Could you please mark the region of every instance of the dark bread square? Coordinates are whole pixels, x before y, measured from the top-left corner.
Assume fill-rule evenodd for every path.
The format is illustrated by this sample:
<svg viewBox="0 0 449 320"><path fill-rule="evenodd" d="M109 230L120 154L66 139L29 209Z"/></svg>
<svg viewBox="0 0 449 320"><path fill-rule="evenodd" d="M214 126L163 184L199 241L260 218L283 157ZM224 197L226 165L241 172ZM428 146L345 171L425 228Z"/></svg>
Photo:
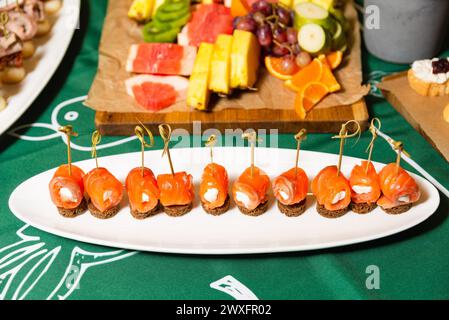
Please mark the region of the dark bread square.
<svg viewBox="0 0 449 320"><path fill-rule="evenodd" d="M297 217L304 213L304 212L306 208L306 199L304 199L304 200L296 204L290 205L285 205L278 201L277 202L278 207L280 211L284 214L289 217Z"/></svg>
<svg viewBox="0 0 449 320"><path fill-rule="evenodd" d="M148 211L143 213L135 210L130 209L131 214L135 219L142 220L155 215L159 213L160 209L160 204L158 201L158 204L152 209Z"/></svg>
<svg viewBox="0 0 449 320"><path fill-rule="evenodd" d="M318 213L322 216L328 218L338 218L344 215L348 212L348 207L338 210L333 211L327 210L324 206L324 205L317 204L316 208Z"/></svg>
<svg viewBox="0 0 449 320"><path fill-rule="evenodd" d="M83 199L78 207L73 209L68 209L57 207L59 208L57 208L60 215L67 218L74 218L84 213L87 209L87 203L86 199L83 198Z"/></svg>
<svg viewBox="0 0 449 320"><path fill-rule="evenodd" d="M366 214L370 212L376 208L378 204L374 203L357 203L351 202L350 205L350 209L354 212L358 213L359 214Z"/></svg>
<svg viewBox="0 0 449 320"><path fill-rule="evenodd" d="M168 215L174 217L178 217L182 216L191 211L192 207L192 203L186 205L182 205L164 206L163 208L164 212Z"/></svg>
<svg viewBox="0 0 449 320"><path fill-rule="evenodd" d="M268 201L264 201L266 202L260 204L259 206L252 210L249 210L244 207L238 206L239 210L244 214L250 216L255 216L253 217L259 216L263 214L267 211L268 207Z"/></svg>
<svg viewBox="0 0 449 320"><path fill-rule="evenodd" d="M412 203L407 203L393 208L387 209L381 208L387 213L393 215L401 214L407 211L412 207Z"/></svg>
<svg viewBox="0 0 449 320"><path fill-rule="evenodd" d="M100 219L108 219L113 217L117 214L120 209L120 205L118 205L103 212L102 212L94 206L94 204L89 200L88 204L88 208L92 215L97 218Z"/></svg>
<svg viewBox="0 0 449 320"><path fill-rule="evenodd" d="M217 208L211 209L206 208L203 202L201 202L201 204L204 210L209 214L216 216L218 216L228 211L230 206L230 199L229 194L226 199L224 204L222 206Z"/></svg>

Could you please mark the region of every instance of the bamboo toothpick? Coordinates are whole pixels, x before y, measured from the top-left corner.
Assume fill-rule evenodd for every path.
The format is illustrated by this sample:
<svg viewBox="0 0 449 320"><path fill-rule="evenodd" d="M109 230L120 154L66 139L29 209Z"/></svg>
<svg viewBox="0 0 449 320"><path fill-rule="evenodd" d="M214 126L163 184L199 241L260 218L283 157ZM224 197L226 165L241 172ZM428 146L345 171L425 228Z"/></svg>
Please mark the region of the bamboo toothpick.
<svg viewBox="0 0 449 320"><path fill-rule="evenodd" d="M211 134L205 143L206 146L210 148L210 155L211 163L215 162L214 161L213 156L213 149L216 144L217 139L215 135Z"/></svg>
<svg viewBox="0 0 449 320"><path fill-rule="evenodd" d="M367 174L372 157L372 154L374 146L375 141L377 138L377 130L381 130L381 121L377 118L373 118L371 122L370 127L369 129L372 135L372 139L365 152L369 152L366 166L365 170L365 174ZM376 121L378 125L377 127L376 125Z"/></svg>
<svg viewBox="0 0 449 320"><path fill-rule="evenodd" d="M294 137L297 142L297 147L295 163L295 176L297 176L297 172L299 160L299 155L301 142L306 139L307 131L306 129L301 129Z"/></svg>
<svg viewBox="0 0 449 320"><path fill-rule="evenodd" d="M135 134L138 138L141 144L141 165L142 177L144 176L145 162L144 153L145 155L145 147L150 148L154 146L154 139L153 135L149 129L139 121L140 125L135 126ZM150 140L150 144L145 141L145 133L147 134Z"/></svg>
<svg viewBox="0 0 449 320"><path fill-rule="evenodd" d="M348 138L350 138L360 134L361 129L360 125L357 121L353 120L351 120L341 125L341 129L338 135L331 138L335 139L340 139L340 146L337 175L339 175L341 171L342 160L343 156L345 140ZM356 126L356 131L350 134L348 134L347 126L353 122Z"/></svg>
<svg viewBox="0 0 449 320"><path fill-rule="evenodd" d="M95 157L96 167L98 170L99 164L98 166L97 151L97 146L101 141L101 134L97 131L99 130L95 130L92 135L92 139L91 137L92 143L92 149L91 154L94 159Z"/></svg>
<svg viewBox="0 0 449 320"><path fill-rule="evenodd" d="M248 139L249 142L251 147L251 177L253 177L254 171L254 167L255 155L254 157L255 150L255 146L258 141L256 132L254 131L251 132L242 134L242 138L244 139Z"/></svg>
<svg viewBox="0 0 449 320"><path fill-rule="evenodd" d="M404 150L403 143L400 141L392 141L392 145L394 150L397 151L396 166L396 175L397 175L399 171L401 158L401 154L403 153L409 158L411 158L410 154L409 154Z"/></svg>
<svg viewBox="0 0 449 320"><path fill-rule="evenodd" d="M162 140L163 138L164 143L164 147L162 155L163 157L166 153L168 158L168 159L172 175L174 176L175 174L173 166L169 148L170 139L171 139L172 130L169 124L162 124L158 127Z"/></svg>
<svg viewBox="0 0 449 320"><path fill-rule="evenodd" d="M72 136L77 137L78 135L77 133L73 131L73 127L70 125L65 126L61 127L57 130L65 134L67 138L67 160L69 172L70 177L72 174L72 170L71 164L72 160L71 155L71 138Z"/></svg>

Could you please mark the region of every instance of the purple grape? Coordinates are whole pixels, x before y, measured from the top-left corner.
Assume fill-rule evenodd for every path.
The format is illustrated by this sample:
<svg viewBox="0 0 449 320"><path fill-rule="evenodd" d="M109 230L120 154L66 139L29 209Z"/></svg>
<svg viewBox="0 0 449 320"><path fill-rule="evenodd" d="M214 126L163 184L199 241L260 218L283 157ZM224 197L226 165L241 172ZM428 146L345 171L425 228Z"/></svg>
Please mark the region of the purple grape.
<svg viewBox="0 0 449 320"><path fill-rule="evenodd" d="M254 19L249 16L243 16L245 17L241 17L237 23L236 29L250 32L254 32L256 30L257 26L256 21L255 23Z"/></svg>
<svg viewBox="0 0 449 320"><path fill-rule="evenodd" d="M297 55L300 53L301 53L301 49L299 45L300 44L295 43L297 44L292 45L292 49L294 54Z"/></svg>
<svg viewBox="0 0 449 320"><path fill-rule="evenodd" d="M278 21L286 26L290 25L291 20L291 16L289 11L288 10L284 8L279 6L276 11L279 19Z"/></svg>
<svg viewBox="0 0 449 320"><path fill-rule="evenodd" d="M261 0L252 4L252 8L251 12L253 12L253 13L258 11L262 12L265 16L267 16L271 15L272 11L272 9L271 4L264 0Z"/></svg>
<svg viewBox="0 0 449 320"><path fill-rule="evenodd" d="M296 58L291 55L287 55L282 58L280 67L281 67L283 73L289 75L291 75L295 73L298 68L297 68L295 59Z"/></svg>
<svg viewBox="0 0 449 320"><path fill-rule="evenodd" d="M290 53L287 47L283 46L275 45L272 51L275 56L280 57L284 56Z"/></svg>
<svg viewBox="0 0 449 320"><path fill-rule="evenodd" d="M235 17L234 16L233 23L233 29L236 29L237 27L237 25L241 17L239 16Z"/></svg>
<svg viewBox="0 0 449 320"><path fill-rule="evenodd" d="M258 40L261 46L267 46L271 45L272 41L272 33L271 29L269 25L265 24L265 25L260 26L256 33L258 38Z"/></svg>
<svg viewBox="0 0 449 320"><path fill-rule="evenodd" d="M275 27L273 30L273 39L282 44L282 43L287 42L287 34L285 30L283 28L279 27Z"/></svg>
<svg viewBox="0 0 449 320"><path fill-rule="evenodd" d="M292 44L296 44L297 42L297 30L294 28L290 28L292 27L288 28L287 27L286 34L288 43Z"/></svg>
<svg viewBox="0 0 449 320"><path fill-rule="evenodd" d="M262 12L258 11L256 12L252 15L253 17L253 18L257 24L262 25L264 24L265 16Z"/></svg>

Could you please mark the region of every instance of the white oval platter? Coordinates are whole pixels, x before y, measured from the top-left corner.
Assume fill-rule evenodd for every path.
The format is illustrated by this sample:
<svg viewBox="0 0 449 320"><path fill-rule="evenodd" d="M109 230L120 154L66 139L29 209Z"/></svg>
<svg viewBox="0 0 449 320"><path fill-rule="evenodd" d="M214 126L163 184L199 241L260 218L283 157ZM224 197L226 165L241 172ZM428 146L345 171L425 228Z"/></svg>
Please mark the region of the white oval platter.
<svg viewBox="0 0 449 320"><path fill-rule="evenodd" d="M234 203L226 214L217 217L206 214L196 198L193 211L182 217L173 218L162 213L142 221L136 220L131 216L125 198L120 212L111 220L99 220L87 212L83 215L73 219L63 218L51 202L47 186L55 170L54 168L31 178L17 187L10 197L9 206L16 217L37 228L56 235L88 243L134 250L158 252L190 254L241 254L286 252L327 248L358 243L388 236L410 228L429 218L437 209L440 201L438 190L426 180L412 173L422 191L422 198L407 212L400 215L388 215L379 208L368 214L362 216L351 211L339 219L327 219L316 213L314 197L307 197L307 211L299 217L289 218L280 213L271 195L269 209L263 216L251 217L241 214ZM171 149L176 171L187 171L193 175L197 193L202 171L209 160L209 148ZM256 153L256 165L262 168L272 178L294 166L295 150L271 148L257 148ZM232 147L214 148L215 161L227 167L231 184L248 165L250 156L248 148ZM99 158L100 166L107 167L119 180L124 181L129 170L140 165L140 153L130 153ZM336 164L339 156L331 154L309 151L300 151L300 165L308 174L310 181L324 166ZM146 163L156 174L167 173L169 168L166 158L161 158L161 151L146 151ZM342 171L348 177L353 166L360 163L360 159L345 156ZM93 159L75 163L87 172L95 166ZM380 170L384 164L374 163L375 167Z"/></svg>

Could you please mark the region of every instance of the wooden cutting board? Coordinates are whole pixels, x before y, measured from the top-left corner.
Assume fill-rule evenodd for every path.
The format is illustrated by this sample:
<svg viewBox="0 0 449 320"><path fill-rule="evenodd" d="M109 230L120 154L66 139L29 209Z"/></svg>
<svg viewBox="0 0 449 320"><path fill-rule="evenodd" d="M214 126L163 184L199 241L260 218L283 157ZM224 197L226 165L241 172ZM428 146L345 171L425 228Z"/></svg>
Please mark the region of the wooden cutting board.
<svg viewBox="0 0 449 320"><path fill-rule="evenodd" d="M310 132L325 132L336 133L340 131L342 122L356 119L364 130L369 127L369 117L365 101L363 99L351 105L315 109L309 113L306 119L302 121L299 120L294 110L283 110L261 109L254 110L238 109L228 109L211 112L202 112L198 111L188 112L177 112L153 114L147 113L120 113L96 112L95 125L102 135L133 135L137 119L149 127L153 133L158 133L157 126L162 123L169 123L175 128L185 129L190 133L198 134L207 129L217 129L223 133L227 129L256 129L266 129L268 134L270 129L277 129L279 133L295 133L301 128L305 128ZM201 125L200 131L194 129L194 124L198 120Z"/></svg>
<svg viewBox="0 0 449 320"><path fill-rule="evenodd" d="M381 83L377 86L382 90L384 96L407 121L419 132L423 135L436 150L440 152L445 159L449 162L449 123L445 122L443 118L443 109L449 102L449 96L437 97L428 97L422 96L417 93L409 86L407 78L407 72L401 72L383 78Z"/></svg>

